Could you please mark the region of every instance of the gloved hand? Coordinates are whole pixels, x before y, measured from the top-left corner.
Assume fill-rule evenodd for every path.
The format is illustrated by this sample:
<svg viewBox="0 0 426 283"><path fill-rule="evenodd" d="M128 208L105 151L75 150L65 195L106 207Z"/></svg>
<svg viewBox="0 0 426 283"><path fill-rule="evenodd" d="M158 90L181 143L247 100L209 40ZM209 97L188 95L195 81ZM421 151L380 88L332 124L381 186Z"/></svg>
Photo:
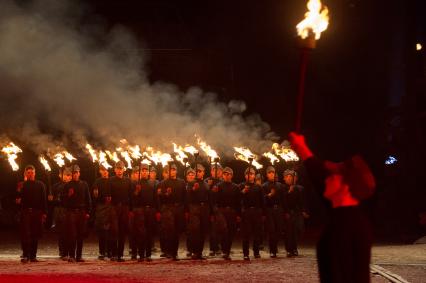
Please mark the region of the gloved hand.
<svg viewBox="0 0 426 283"><path fill-rule="evenodd" d="M313 154L309 148L306 144L304 136L299 134L295 132L291 132L289 135L289 139L292 148L302 160L305 160L313 156Z"/></svg>

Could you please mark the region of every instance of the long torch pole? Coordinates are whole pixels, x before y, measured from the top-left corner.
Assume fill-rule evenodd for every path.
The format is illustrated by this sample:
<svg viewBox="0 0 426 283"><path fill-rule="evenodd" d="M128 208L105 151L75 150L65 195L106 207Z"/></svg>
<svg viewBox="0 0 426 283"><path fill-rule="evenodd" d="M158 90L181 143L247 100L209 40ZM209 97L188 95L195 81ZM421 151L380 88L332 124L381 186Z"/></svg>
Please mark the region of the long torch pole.
<svg viewBox="0 0 426 283"><path fill-rule="evenodd" d="M300 67L299 80L298 90L296 115L295 128L296 132L301 132L301 127L303 112L304 101L305 91L305 86L306 74L309 56L310 52L315 48L316 42L314 37L311 35L304 39L300 39L299 43L300 47L301 55Z"/></svg>

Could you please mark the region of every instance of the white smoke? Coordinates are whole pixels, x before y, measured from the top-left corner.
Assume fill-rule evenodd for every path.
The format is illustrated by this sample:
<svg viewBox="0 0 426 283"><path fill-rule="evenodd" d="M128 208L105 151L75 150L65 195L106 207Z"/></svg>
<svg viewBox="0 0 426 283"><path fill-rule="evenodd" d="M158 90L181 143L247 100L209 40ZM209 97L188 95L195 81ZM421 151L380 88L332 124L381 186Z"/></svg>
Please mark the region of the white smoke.
<svg viewBox="0 0 426 283"><path fill-rule="evenodd" d="M195 143L195 133L223 154L230 154L233 146L245 145L260 153L270 148L272 139L276 139L269 126L256 115L242 116L247 106L241 101L220 102L215 94L205 92L196 86L183 92L171 84L149 82L144 65L145 61L137 42L130 33L120 26L95 37L89 35L93 27L85 27L78 24L78 16L83 11L66 1L34 1L20 6L11 0L1 0L0 5L0 89L1 125L7 135L21 139L37 153L58 145L77 143L82 147L86 140L107 146L118 143L124 137L131 143L143 146L150 145L164 150L171 149L171 141L181 144Z"/></svg>

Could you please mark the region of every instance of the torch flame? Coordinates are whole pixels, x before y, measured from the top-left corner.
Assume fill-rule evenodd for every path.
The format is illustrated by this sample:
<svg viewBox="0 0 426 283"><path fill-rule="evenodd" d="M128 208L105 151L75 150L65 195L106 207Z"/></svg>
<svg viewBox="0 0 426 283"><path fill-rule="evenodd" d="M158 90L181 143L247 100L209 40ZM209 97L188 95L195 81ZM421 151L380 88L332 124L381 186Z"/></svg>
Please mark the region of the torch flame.
<svg viewBox="0 0 426 283"><path fill-rule="evenodd" d="M106 158L107 154L105 152L101 151L99 153L99 164L100 164L107 169L112 168L112 166L108 163Z"/></svg>
<svg viewBox="0 0 426 283"><path fill-rule="evenodd" d="M2 148L2 152L6 154L8 158L8 162L9 162L11 166L13 171L15 171L19 170L19 166L16 162L17 156L18 158L17 154L22 152L22 150L12 142L11 141L8 145Z"/></svg>
<svg viewBox="0 0 426 283"><path fill-rule="evenodd" d="M57 163L59 167L63 167L65 164L64 155L61 153L57 153L56 155L55 153L53 160Z"/></svg>
<svg viewBox="0 0 426 283"><path fill-rule="evenodd" d="M307 38L309 36L309 32L312 31L315 35L316 40L320 39L321 33L327 29L329 23L328 8L322 5L320 0L309 0L307 4L308 12L305 13L305 18L301 22L297 24L296 28L299 36L303 39Z"/></svg>
<svg viewBox="0 0 426 283"><path fill-rule="evenodd" d="M92 161L95 162L98 160L97 154L96 152L90 144L86 144L86 148L89 152L92 158Z"/></svg>
<svg viewBox="0 0 426 283"><path fill-rule="evenodd" d="M234 155L237 160L240 160L250 163L258 169L260 169L264 166L259 163L258 163L256 159L258 157L250 151L251 150L245 147L234 147L234 149L236 152ZM252 159L252 161L248 160L251 159Z"/></svg>
<svg viewBox="0 0 426 283"><path fill-rule="evenodd" d="M129 152L125 151L121 151L123 152L120 152L121 156L124 158L127 163L127 168L130 169L132 168L132 160L130 156Z"/></svg>
<svg viewBox="0 0 426 283"><path fill-rule="evenodd" d="M42 164L44 166L45 170L50 172L51 170L51 168L48 162L42 154L40 157L39 155L39 160Z"/></svg>
<svg viewBox="0 0 426 283"><path fill-rule="evenodd" d="M72 154L66 151L63 151L63 153L65 157L65 158L69 160L69 162L73 162L71 161L76 160L76 158L74 158Z"/></svg>
<svg viewBox="0 0 426 283"><path fill-rule="evenodd" d="M188 156L185 154L184 149L182 146L179 146L174 143L173 142L174 152L178 154L176 154L176 160L180 162L184 165L186 165L184 159L186 158L187 160Z"/></svg>
<svg viewBox="0 0 426 283"><path fill-rule="evenodd" d="M211 161L213 162L214 159L219 158L219 157L216 151L212 149L210 145L207 145L207 143L203 141L199 138L197 138L198 145L199 145L201 149L205 152L208 157L210 157Z"/></svg>
<svg viewBox="0 0 426 283"><path fill-rule="evenodd" d="M275 162L279 162L279 158L270 152L266 152L262 154L264 155L262 156L264 156L270 159L271 164L274 165Z"/></svg>
<svg viewBox="0 0 426 283"><path fill-rule="evenodd" d="M272 148L276 155L280 156L283 160L287 162L294 161L299 161L299 158L295 152L289 147L284 146L280 146L278 143L274 143L272 146Z"/></svg>
<svg viewBox="0 0 426 283"><path fill-rule="evenodd" d="M141 154L139 145L135 145L137 146L130 146L129 145L128 150L130 154L133 159L140 159L142 156L142 154Z"/></svg>
<svg viewBox="0 0 426 283"><path fill-rule="evenodd" d="M196 154L197 152L198 154L198 151L194 146L190 145L186 145L183 150L184 151L191 154L192 155Z"/></svg>
<svg viewBox="0 0 426 283"><path fill-rule="evenodd" d="M117 152L112 152L108 150L107 150L105 151L108 156L110 160L114 161L116 163L121 160L118 157Z"/></svg>

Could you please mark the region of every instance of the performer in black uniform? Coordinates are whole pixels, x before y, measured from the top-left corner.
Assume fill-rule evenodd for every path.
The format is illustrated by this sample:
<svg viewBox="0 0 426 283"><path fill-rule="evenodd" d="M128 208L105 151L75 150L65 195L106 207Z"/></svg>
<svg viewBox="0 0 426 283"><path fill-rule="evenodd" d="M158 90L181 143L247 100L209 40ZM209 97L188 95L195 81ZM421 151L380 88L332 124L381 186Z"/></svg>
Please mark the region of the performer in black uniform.
<svg viewBox="0 0 426 283"><path fill-rule="evenodd" d="M67 231L66 239L69 262L83 262L82 256L83 240L86 235L87 237L87 222L90 216L89 213L91 209L91 199L88 184L84 181L80 180L80 169L78 165L72 165L72 181L66 184L61 198L64 207L66 211L65 218L66 231Z"/></svg>
<svg viewBox="0 0 426 283"><path fill-rule="evenodd" d="M303 136L295 133L290 133L290 140L293 148L303 161L309 175L315 183L317 191L322 195L329 209L328 221L321 237L317 245L317 257L321 282L370 282L370 261L371 255L372 233L368 219L360 207L360 202L373 194L375 186L374 177L363 159L357 155L341 163L320 160L313 154L306 144Z"/></svg>
<svg viewBox="0 0 426 283"><path fill-rule="evenodd" d="M35 179L36 170L32 164L25 167L25 180L21 189L17 194L16 203L21 206L21 244L23 251L23 255L21 259L22 264L29 261L33 262L37 262L38 240L41 238L43 230L43 223L46 219L47 208L46 197L46 189L44 183Z"/></svg>

